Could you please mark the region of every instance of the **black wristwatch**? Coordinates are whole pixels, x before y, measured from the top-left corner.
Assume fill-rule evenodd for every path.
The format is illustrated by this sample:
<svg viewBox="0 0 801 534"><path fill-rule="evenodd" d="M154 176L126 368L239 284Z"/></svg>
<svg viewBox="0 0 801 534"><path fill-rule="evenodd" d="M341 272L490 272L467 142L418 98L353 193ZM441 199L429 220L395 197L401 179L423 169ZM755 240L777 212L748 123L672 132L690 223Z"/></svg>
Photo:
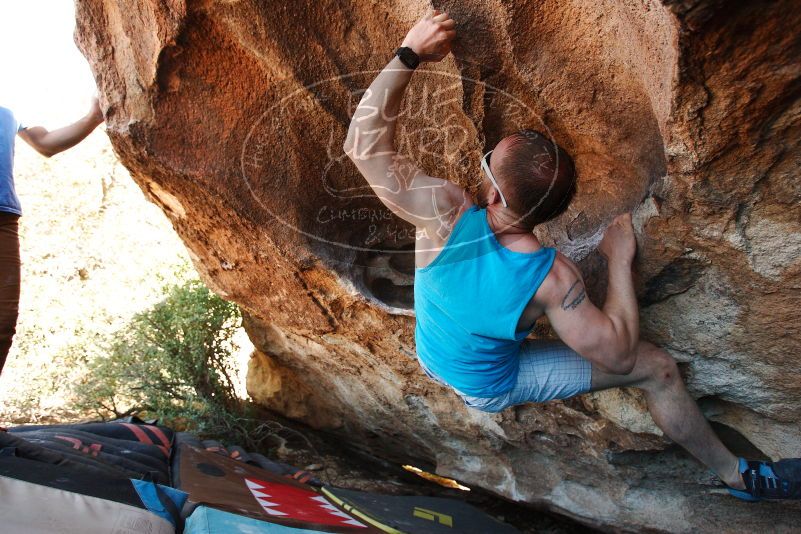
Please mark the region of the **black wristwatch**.
<svg viewBox="0 0 801 534"><path fill-rule="evenodd" d="M396 50L395 54L400 60L404 65L413 70L420 64L420 58L417 53L414 52L414 50L408 47L400 47Z"/></svg>

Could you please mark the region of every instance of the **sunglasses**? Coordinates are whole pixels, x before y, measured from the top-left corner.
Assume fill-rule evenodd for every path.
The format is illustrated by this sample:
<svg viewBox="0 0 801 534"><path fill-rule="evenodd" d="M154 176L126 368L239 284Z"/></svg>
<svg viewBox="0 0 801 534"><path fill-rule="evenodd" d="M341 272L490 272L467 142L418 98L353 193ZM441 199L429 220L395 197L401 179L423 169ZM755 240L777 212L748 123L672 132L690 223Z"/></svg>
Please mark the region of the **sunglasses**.
<svg viewBox="0 0 801 534"><path fill-rule="evenodd" d="M489 157L493 150L491 150L482 157L481 162L481 167L495 188L498 192L501 198L502 203L504 207L508 207L507 202L497 182L490 169L489 162Z"/></svg>

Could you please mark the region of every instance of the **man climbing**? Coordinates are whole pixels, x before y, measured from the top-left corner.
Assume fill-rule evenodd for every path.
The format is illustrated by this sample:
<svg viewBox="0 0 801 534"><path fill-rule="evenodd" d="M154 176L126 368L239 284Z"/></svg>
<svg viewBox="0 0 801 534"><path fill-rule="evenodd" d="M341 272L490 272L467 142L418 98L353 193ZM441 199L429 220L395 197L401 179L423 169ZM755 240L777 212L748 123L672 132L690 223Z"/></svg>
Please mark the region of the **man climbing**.
<svg viewBox="0 0 801 534"><path fill-rule="evenodd" d="M478 193L478 205L456 184L427 175L394 150L396 121L405 88L419 62L442 60L449 52L456 33L454 20L436 10L412 27L395 55L365 93L352 119L344 149L382 202L399 217L416 226L415 279L416 344L419 362L429 377L452 388L469 407L493 413L516 404L563 399L586 392L625 386L643 389L652 418L664 433L717 473L732 494L745 500L801 498L801 484L796 461L750 462L733 455L716 436L685 387L673 358L664 350L639 338L638 310L631 272L636 245L630 214L620 215L608 226L599 248L608 261L608 290L605 304L600 310L587 298L581 272L571 260L549 247L541 246L532 228L565 212L577 188L572 160L558 145L535 131L524 130L505 137L480 162L486 177ZM537 318L545 314L561 341L526 340Z"/></svg>
<svg viewBox="0 0 801 534"><path fill-rule="evenodd" d="M92 132L104 120L96 97L88 113L76 122L64 127L50 131L41 126L27 127L19 123L9 109L0 106L0 371L1 373L12 342L17 320L20 291L20 249L18 231L18 220L21 215L21 206L14 187L13 171L15 136L19 136L42 155L50 157L77 144Z"/></svg>

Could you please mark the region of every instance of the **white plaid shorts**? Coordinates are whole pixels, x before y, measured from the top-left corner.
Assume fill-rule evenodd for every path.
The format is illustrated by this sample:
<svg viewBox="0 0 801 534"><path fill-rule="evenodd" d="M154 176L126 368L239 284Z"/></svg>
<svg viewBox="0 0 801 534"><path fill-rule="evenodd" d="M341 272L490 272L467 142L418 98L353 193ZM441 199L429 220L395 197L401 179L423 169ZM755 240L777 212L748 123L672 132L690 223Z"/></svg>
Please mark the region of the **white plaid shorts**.
<svg viewBox="0 0 801 534"><path fill-rule="evenodd" d="M510 406L531 402L538 403L558 399L563 399L587 392L591 389L592 368L590 362L582 357L559 340L524 340L519 355L519 371L516 384L511 390L496 397L486 398L469 396L457 390L432 373L418 357L420 364L426 374L435 381L452 388L462 399L468 407L488 412L499 412Z"/></svg>

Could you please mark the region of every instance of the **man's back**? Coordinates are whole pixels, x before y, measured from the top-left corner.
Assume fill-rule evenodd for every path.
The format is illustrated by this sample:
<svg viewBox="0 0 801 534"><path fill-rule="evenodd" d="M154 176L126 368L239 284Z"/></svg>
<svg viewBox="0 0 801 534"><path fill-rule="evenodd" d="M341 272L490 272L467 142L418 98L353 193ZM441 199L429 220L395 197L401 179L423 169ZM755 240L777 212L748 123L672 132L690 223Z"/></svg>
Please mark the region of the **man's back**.
<svg viewBox="0 0 801 534"><path fill-rule="evenodd" d="M518 331L517 325L542 280L548 275L556 250L543 246L532 252L517 252L500 245L487 220L485 210L472 205L457 221L444 247L431 263L416 270L415 281L416 339L418 356L431 369L459 391L476 396L494 396L509 390L514 385L517 370L516 359L521 343L531 328ZM516 280L526 280L526 283L512 283Z"/></svg>

